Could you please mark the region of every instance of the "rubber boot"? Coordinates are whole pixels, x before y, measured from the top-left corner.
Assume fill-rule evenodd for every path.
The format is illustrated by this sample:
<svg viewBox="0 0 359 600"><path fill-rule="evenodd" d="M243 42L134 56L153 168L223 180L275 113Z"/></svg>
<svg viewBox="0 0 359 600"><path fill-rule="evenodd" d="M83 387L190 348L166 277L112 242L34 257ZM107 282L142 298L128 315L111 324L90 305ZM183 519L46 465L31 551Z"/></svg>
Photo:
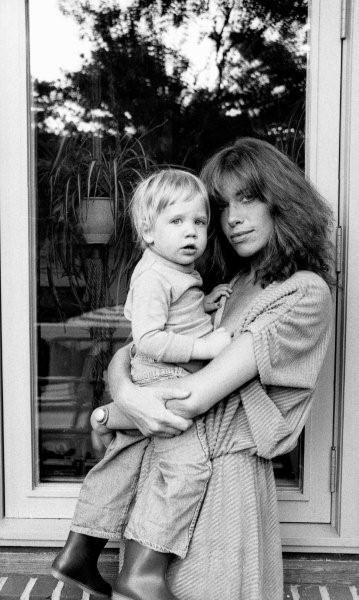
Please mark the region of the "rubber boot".
<svg viewBox="0 0 359 600"><path fill-rule="evenodd" d="M123 566L120 573L117 578L113 590L112 600L178 600L170 591L166 582L166 574L169 561L172 555L167 553L162 553L141 545L133 540L126 540Z"/></svg>
<svg viewBox="0 0 359 600"><path fill-rule="evenodd" d="M70 531L68 538L64 547L56 557L52 565L51 573L56 579L76 585L87 592L101 598L110 598L112 591L110 584L103 579L98 570L97 563L100 554L108 540L94 537Z"/></svg>

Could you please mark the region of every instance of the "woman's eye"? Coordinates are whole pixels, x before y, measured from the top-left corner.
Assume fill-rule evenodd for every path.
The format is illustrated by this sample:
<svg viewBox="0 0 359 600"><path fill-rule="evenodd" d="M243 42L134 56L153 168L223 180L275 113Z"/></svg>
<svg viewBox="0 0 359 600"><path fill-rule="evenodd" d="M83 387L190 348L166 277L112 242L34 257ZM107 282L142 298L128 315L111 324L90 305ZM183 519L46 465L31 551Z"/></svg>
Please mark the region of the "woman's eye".
<svg viewBox="0 0 359 600"><path fill-rule="evenodd" d="M173 219L172 218L171 223L175 224L179 224L181 223L181 219L179 218L175 218L177 219Z"/></svg>
<svg viewBox="0 0 359 600"><path fill-rule="evenodd" d="M255 199L255 197L250 195L243 195L241 199L241 202L244 203L250 203L254 201Z"/></svg>

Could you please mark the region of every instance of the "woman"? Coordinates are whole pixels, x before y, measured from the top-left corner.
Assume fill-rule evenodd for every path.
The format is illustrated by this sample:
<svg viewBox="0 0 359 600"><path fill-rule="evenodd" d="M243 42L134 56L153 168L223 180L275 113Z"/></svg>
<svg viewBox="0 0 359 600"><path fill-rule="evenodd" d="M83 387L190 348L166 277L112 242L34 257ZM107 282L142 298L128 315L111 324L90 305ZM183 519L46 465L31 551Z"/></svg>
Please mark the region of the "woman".
<svg viewBox="0 0 359 600"><path fill-rule="evenodd" d="M168 580L171 591L180 600L234 600L281 600L283 595L281 550L275 486L271 458L293 449L309 413L313 393L328 343L331 317L329 232L331 221L330 210L291 161L267 143L249 138L244 138L217 153L205 166L202 176L210 195L215 235L210 253L214 277L221 270L223 280L232 279L232 294L217 312L216 321L231 331L234 338L230 346L203 369L169 386L167 391L139 389L130 382L128 372L129 360L128 349L120 350L111 362L109 376L112 397L123 406L124 427L135 427L145 435L176 435L194 420L212 461L212 474L186 558L171 563ZM72 528L73 532L62 554L63 564L74 566L74 557L84 553L88 560L80 559L73 569L75 581L99 577L95 563L106 539L118 539L121 535L116 492L116 456L118 451L114 442L103 460L85 481ZM116 583L114 597L140 600L140 595L131 594L131 576L139 590L148 580L148 567L142 557L131 572L129 556L125 557L125 568ZM146 510L146 473L151 462L152 442L148 440L137 491L136 504Z"/></svg>

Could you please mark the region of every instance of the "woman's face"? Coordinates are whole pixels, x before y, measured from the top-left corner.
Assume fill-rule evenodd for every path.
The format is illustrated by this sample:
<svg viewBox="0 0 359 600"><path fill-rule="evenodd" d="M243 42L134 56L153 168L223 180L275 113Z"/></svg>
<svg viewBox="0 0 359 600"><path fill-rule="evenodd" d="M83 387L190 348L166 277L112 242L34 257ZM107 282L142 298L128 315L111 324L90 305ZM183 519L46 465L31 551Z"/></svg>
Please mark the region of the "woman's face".
<svg viewBox="0 0 359 600"><path fill-rule="evenodd" d="M245 191L239 191L238 181L227 181L224 195L222 199L221 224L222 229L226 237L238 256L243 257L250 257L255 255L267 245L273 231L274 225L267 204L258 199L245 194Z"/></svg>

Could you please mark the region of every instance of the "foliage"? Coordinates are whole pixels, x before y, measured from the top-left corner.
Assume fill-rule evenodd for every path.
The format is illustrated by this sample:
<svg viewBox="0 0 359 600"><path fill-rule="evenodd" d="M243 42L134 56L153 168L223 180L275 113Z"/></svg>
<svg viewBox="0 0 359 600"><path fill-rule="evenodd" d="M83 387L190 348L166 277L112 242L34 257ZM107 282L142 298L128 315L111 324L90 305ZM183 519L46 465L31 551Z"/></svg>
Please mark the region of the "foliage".
<svg viewBox="0 0 359 600"><path fill-rule="evenodd" d="M308 0L134 0L127 2L116 0L59 0L60 9L78 23L82 37L91 43L92 52L78 71L66 74L62 81L34 81L34 92L37 120L37 153L39 160L38 187L38 232L40 245L51 243L48 255L50 265L56 264L59 274L68 276L74 299L78 296L84 271L84 256L76 216L79 199L95 189L118 199L115 203L117 234L112 246L115 259L110 275L111 281L135 258L129 223L124 209L128 192L126 176L115 181L114 164L119 175L121 160L115 159L118 141L137 148L137 156L146 156L152 163L181 165L198 171L208 157L220 147L246 135L263 138L279 147L303 167L304 163L304 115L306 75L306 29ZM96 149L97 139L101 140L101 157ZM82 298L76 298L76 305L83 309ZM207 53L205 62L200 60L204 47ZM54 276L49 266L48 278ZM56 294L55 281L51 287Z"/></svg>
<svg viewBox="0 0 359 600"><path fill-rule="evenodd" d="M53 279L54 269L58 276L67 278L73 296L80 309L84 310L84 304L78 289L85 285L89 293L89 270L86 264L86 250L79 221L80 204L83 199L99 196L109 197L112 205L115 227L114 233L110 245L113 255L110 272L106 272L106 281L99 281L100 287L106 286L106 293L116 277L120 277L125 282L134 254L132 250L133 243L128 204L135 186L148 170L150 165L140 140L126 136L113 138L107 137L98 144L99 140L91 140L87 137L75 137L62 138L59 149L53 160L44 160L39 164L40 181L47 192L49 210L46 235L47 245L48 279L59 309L61 310L61 302L57 295ZM91 309L100 303L100 298L94 301L99 292L93 289L87 296L92 296ZM108 294L106 300L110 304Z"/></svg>
<svg viewBox="0 0 359 600"><path fill-rule="evenodd" d="M307 15L307 0L286 1L220 0L180 0L174 1L134 0L126 5L117 1L61 0L62 10L78 21L83 37L90 39L93 45L92 56L77 73L68 73L68 86L52 89L54 101L49 103L47 94L42 95L40 83L38 100L47 115L56 110L57 103L78 102L84 111L82 120L90 122L95 109L102 111L101 129L118 133L130 130L141 136L146 133L145 150L157 161L181 164L198 169L209 154L218 148L217 137L227 143L244 133L268 139L290 153L303 164L303 111L305 92L306 62L304 31ZM182 44L172 45L167 32L180 33L185 43L191 35L190 25L197 22L199 34L198 45L205 39L212 46L206 70L215 77L210 85L199 81L201 73L195 73L196 60L182 52ZM77 127L73 120L64 126ZM208 139L214 141L208 147Z"/></svg>
<svg viewBox="0 0 359 600"><path fill-rule="evenodd" d="M135 185L149 168L149 162L140 140L126 135L112 139L107 137L107 145L100 138L76 137L62 137L58 151L48 171L45 170L44 176L48 178L50 214L52 219L77 222L79 207L82 199L93 197L109 197L112 202L113 213L115 220L115 240L118 236L117 224L127 210L128 199L131 195ZM40 165L40 169L46 167L46 165Z"/></svg>

